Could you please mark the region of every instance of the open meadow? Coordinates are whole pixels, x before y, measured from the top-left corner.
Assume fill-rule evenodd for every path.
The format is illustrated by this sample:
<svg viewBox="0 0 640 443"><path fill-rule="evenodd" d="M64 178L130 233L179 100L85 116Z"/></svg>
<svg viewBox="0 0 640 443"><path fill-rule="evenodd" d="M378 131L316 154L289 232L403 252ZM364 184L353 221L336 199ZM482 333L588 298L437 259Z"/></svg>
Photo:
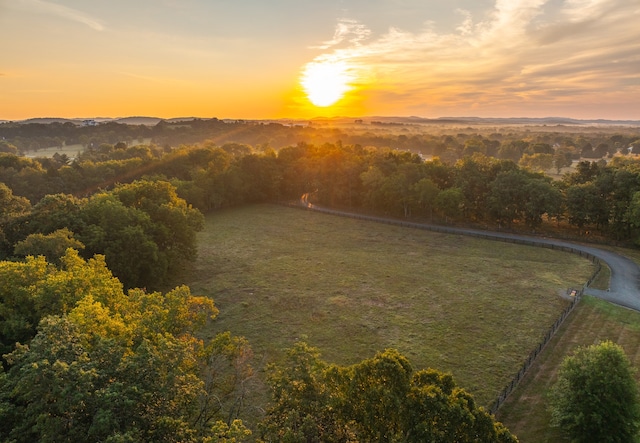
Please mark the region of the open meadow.
<svg viewBox="0 0 640 443"><path fill-rule="evenodd" d="M580 346L587 346L601 341L610 340L622 346L634 367L640 367L640 313L614 305L592 297L585 297L575 309L543 351L520 384L498 411L497 416L519 439L521 443L553 443L565 441L558 429L549 427L550 414L546 407L546 394L555 381L557 371L564 357Z"/></svg>
<svg viewBox="0 0 640 443"><path fill-rule="evenodd" d="M567 253L447 234L442 234L344 218L273 205L256 205L216 212L207 216L205 228L199 235L199 257L187 282L194 294L211 296L221 312L210 334L226 330L248 338L260 362L276 361L296 340L303 340L320 349L324 360L341 364L353 364L386 348L395 348L408 357L416 368L430 367L452 373L458 384L471 392L480 404L489 406L568 303L567 288L582 286L594 270L589 261Z"/></svg>
<svg viewBox="0 0 640 443"><path fill-rule="evenodd" d="M48 158L52 157L56 153L61 155L65 154L71 159L76 158L80 153L84 151L84 146L80 144L71 144L73 145L59 146L55 146L34 150L25 151L24 155L29 158L33 158L37 157L44 158Z"/></svg>

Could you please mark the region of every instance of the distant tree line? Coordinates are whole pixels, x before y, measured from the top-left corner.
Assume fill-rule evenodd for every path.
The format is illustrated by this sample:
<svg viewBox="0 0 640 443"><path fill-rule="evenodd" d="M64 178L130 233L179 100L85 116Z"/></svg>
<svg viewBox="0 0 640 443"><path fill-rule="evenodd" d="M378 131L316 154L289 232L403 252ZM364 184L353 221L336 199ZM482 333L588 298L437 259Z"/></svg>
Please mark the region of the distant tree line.
<svg viewBox="0 0 640 443"><path fill-rule="evenodd" d="M104 144L123 143L127 146L149 142L163 148L197 144L210 139L219 145L235 142L254 146L257 150L278 149L296 144L301 141L312 144L339 143L405 150L427 156L436 156L449 163L477 152L490 156L517 162L524 156L556 154L578 158L599 159L630 148L640 153L640 138L636 131L620 129L619 134L608 131L584 131L579 128L572 132L563 127L519 130L512 128L490 130L479 128L442 127L435 130L421 125L404 123L378 125L370 123L332 125L319 121L295 122L225 121L213 118L178 121L161 121L154 125L132 124L109 122L88 126L71 122L37 123L0 123L0 152L28 152L46 148L82 145L84 149L95 149Z"/></svg>

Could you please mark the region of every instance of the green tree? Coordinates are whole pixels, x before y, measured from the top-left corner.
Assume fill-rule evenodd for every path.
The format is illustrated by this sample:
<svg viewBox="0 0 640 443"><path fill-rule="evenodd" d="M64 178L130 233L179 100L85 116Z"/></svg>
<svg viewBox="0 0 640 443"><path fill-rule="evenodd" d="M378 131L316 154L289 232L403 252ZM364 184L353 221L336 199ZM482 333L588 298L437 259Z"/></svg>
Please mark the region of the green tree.
<svg viewBox="0 0 640 443"><path fill-rule="evenodd" d="M529 169L536 172L543 172L548 170L552 168L554 164L554 155L549 153L536 153L532 154L524 154L519 161L519 166Z"/></svg>
<svg viewBox="0 0 640 443"><path fill-rule="evenodd" d="M505 223L509 226L515 221L519 221L523 218L525 199L526 201L526 186L530 179L521 171L515 171L501 172L491 184L491 188L488 199L490 215L500 224Z"/></svg>
<svg viewBox="0 0 640 443"><path fill-rule="evenodd" d="M562 168L566 167L570 167L572 164L572 153L568 149L564 148L558 148L553 155L553 165L556 169L557 173L560 174Z"/></svg>
<svg viewBox="0 0 640 443"><path fill-rule="evenodd" d="M433 211L437 197L441 191L435 183L429 178L423 178L413 185L419 207L425 212L429 213L430 218L432 218Z"/></svg>
<svg viewBox="0 0 640 443"><path fill-rule="evenodd" d="M28 257L24 262L0 261L0 279L3 283L0 287L0 349L2 355L15 348L15 342L28 343L36 333L36 328L41 319L48 315L67 314L82 297L91 296L103 303L111 303L123 289L121 283L111 275L102 256L98 256L85 262L78 254L77 250L69 249L61 260L60 268L56 268L45 260L44 256Z"/></svg>
<svg viewBox="0 0 640 443"><path fill-rule="evenodd" d="M456 187L443 190L443 191L438 194L435 200L435 205L438 210L446 219L446 220L459 218L462 213L462 205L464 201L464 196L462 190Z"/></svg>
<svg viewBox="0 0 640 443"><path fill-rule="evenodd" d="M558 379L550 392L550 407L552 414L552 423L561 428L576 443L586 442L625 443L636 441L640 423L640 400L637 382L634 377L635 370L621 347L613 342L607 341L599 344L579 348L571 355L565 358L558 374Z"/></svg>
<svg viewBox="0 0 640 443"><path fill-rule="evenodd" d="M392 442L401 441L403 435L408 433L404 426L405 414L410 411L405 410L413 369L409 361L395 350L387 350L351 367L332 367L330 377L337 387L338 408L342 417L346 422L353 421L356 425L354 431L362 441Z"/></svg>
<svg viewBox="0 0 640 443"><path fill-rule="evenodd" d="M309 346L303 342L298 342L287 353L285 361L282 365L269 365L268 370L268 380L271 390L271 400L265 417L260 426L264 441L277 443L312 442L345 442L348 434L346 427L339 419L335 409L331 404L331 388L327 381L326 374L327 364L321 360L318 350Z"/></svg>
<svg viewBox="0 0 640 443"><path fill-rule="evenodd" d="M538 227L542 222L542 215L547 214L550 218L558 214L562 205L562 195L559 189L553 185L550 181L544 178L533 178L528 183L525 189L526 193L526 198L524 206L524 218L527 225L532 228Z"/></svg>
<svg viewBox="0 0 640 443"><path fill-rule="evenodd" d="M272 400L263 423L263 437L265 442L404 442L411 443L434 442L453 442L514 443L518 440L502 425L483 409L477 406L470 395L456 385L451 376L434 370L415 371L406 357L394 350L387 350L352 366L329 366L320 359L317 350L299 342L289 354L285 365L272 367L270 380Z"/></svg>
<svg viewBox="0 0 640 443"><path fill-rule="evenodd" d="M411 208L416 204L416 193L414 185L416 183L412 181L410 176L406 174L402 171L398 171L387 177L382 184L380 188L380 192L383 197L385 203L385 207L393 214L397 214L400 207L405 218L411 216Z"/></svg>
<svg viewBox="0 0 640 443"><path fill-rule="evenodd" d="M456 187L460 188L464 197L463 207L465 218L472 220L481 220L485 219L488 213L488 201L491 184L496 178L499 173L502 172L515 169L517 167L511 162L487 157L476 153L473 157L466 157L457 162L455 166L456 170Z"/></svg>
<svg viewBox="0 0 640 443"><path fill-rule="evenodd" d="M581 161L576 164L575 171L567 175L564 180L568 185L583 184L588 183L594 180L602 171L596 162Z"/></svg>
<svg viewBox="0 0 640 443"><path fill-rule="evenodd" d="M31 204L26 198L14 195L11 189L3 183L0 183L0 223L4 223L9 219L18 216L23 215L31 209Z"/></svg>
<svg viewBox="0 0 640 443"><path fill-rule="evenodd" d="M87 202L87 199L80 199L68 194L49 194L36 203L28 216L17 230L16 237L21 236L20 240L16 238L16 242L25 238L30 234L49 234L57 230L65 228L75 233L79 233L82 229L84 225L82 220L81 213Z"/></svg>
<svg viewBox="0 0 640 443"><path fill-rule="evenodd" d="M524 151L528 148L529 143L525 141L521 140L511 141L507 143L503 143L498 150L497 157L503 159L512 161L516 164L520 159Z"/></svg>
<svg viewBox="0 0 640 443"><path fill-rule="evenodd" d="M609 205L604 196L598 189L594 183L588 183L570 186L566 191L566 203L568 218L569 222L579 228L582 228L587 225L593 225L599 227L604 227L608 223L609 217Z"/></svg>
<svg viewBox="0 0 640 443"><path fill-rule="evenodd" d="M602 193L608 196L609 204L611 209L610 220L612 234L618 239L631 237L632 222L630 209L633 205L633 199L634 193L640 190L640 175L636 172L623 168L618 168L608 167L604 169L609 173L598 176L597 183L601 182L603 177L610 177L606 184L599 186Z"/></svg>
<svg viewBox="0 0 640 443"><path fill-rule="evenodd" d="M463 152L463 157L471 157L472 155L477 153L485 155L487 154L487 150L485 145L481 139L477 138L473 138L466 141L464 145Z"/></svg>
<svg viewBox="0 0 640 443"><path fill-rule="evenodd" d="M110 269L127 288L136 287L147 287L154 288L166 281L168 274L168 263L164 255L160 251L154 237L155 226L148 214L141 210L134 207L127 207L112 194L108 193L100 193L92 196L84 206L81 215L85 227L81 231L77 237L86 247L85 256L90 257L96 254L103 254Z"/></svg>
<svg viewBox="0 0 640 443"><path fill-rule="evenodd" d="M0 152L12 154L17 155L18 153L18 148L14 145L10 143L5 140L0 140Z"/></svg>
<svg viewBox="0 0 640 443"><path fill-rule="evenodd" d="M629 211L629 218L631 226L637 230L640 228L640 191L634 193L628 209ZM634 240L635 244L640 245L640 237L636 237Z"/></svg>
<svg viewBox="0 0 640 443"><path fill-rule="evenodd" d="M177 195L175 187L166 181L147 181L143 180L117 187L112 193L126 206L141 210L149 216L151 221L154 225L153 232L153 238L160 250L167 254L170 265L175 265L184 260L189 261L195 258L196 252L196 232L202 229L204 221L203 215L196 209L189 205Z"/></svg>
<svg viewBox="0 0 640 443"><path fill-rule="evenodd" d="M371 165L368 169L360 174L360 179L363 185L363 199L365 206L375 210L381 210L383 207L383 200L381 188L386 179L384 172L377 166Z"/></svg>
<svg viewBox="0 0 640 443"><path fill-rule="evenodd" d="M42 255L46 257L47 261L59 265L63 256L68 248L72 248L78 250L84 249L84 245L79 241L74 238L74 234L69 230L64 228L47 235L38 233L29 235L25 240L16 243L14 250L15 255L26 257L30 255L35 256Z"/></svg>
<svg viewBox="0 0 640 443"><path fill-rule="evenodd" d="M12 239L5 236L5 230L15 230L20 224L19 219L30 212L31 206L30 201L23 197L15 196L10 188L0 181L0 251L4 251L5 256L10 254Z"/></svg>
<svg viewBox="0 0 640 443"><path fill-rule="evenodd" d="M502 443L517 443L517 438L510 433L508 429L494 418L482 408L477 406L471 395L456 385L452 376L432 369L418 371L413 374L405 408L405 427L409 430L404 441L413 443L430 442L446 443L450 442L463 443L489 442Z"/></svg>
<svg viewBox="0 0 640 443"><path fill-rule="evenodd" d="M2 282L0 286L0 355L4 355L14 349L16 342L26 343L34 336L36 327L41 318L41 313L37 307L38 299L36 284L43 279L46 274L48 265L43 256L36 258L30 257L24 262L10 262L4 261L0 262L0 278Z"/></svg>

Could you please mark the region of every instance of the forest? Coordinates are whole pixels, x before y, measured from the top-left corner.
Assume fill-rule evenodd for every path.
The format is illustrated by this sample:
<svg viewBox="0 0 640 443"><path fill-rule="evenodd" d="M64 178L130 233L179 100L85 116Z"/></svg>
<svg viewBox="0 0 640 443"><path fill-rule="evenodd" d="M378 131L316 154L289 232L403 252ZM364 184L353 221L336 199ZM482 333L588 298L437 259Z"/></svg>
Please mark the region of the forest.
<svg viewBox="0 0 640 443"><path fill-rule="evenodd" d="M67 123L0 124L0 276L0 346L3 370L0 374L0 438L4 441L274 441L437 441L518 441L446 375L433 370L414 370L406 357L388 350L356 365L341 367L323 362L315 350L302 344L291 350L286 361L270 369L271 402L258 429L244 427L239 411L245 396L243 381L253 373L250 343L224 332L207 341L200 332L218 313L213 300L192 294L180 278L197 254L196 234L203 226L203 214L245 204L291 202L308 193L314 204L419 221L560 236L627 246L640 246L640 161L633 152L640 150L640 130L624 127L433 127L375 122L295 124L210 120L144 125L107 124L85 127ZM37 156L41 148L81 144L79 155Z"/></svg>

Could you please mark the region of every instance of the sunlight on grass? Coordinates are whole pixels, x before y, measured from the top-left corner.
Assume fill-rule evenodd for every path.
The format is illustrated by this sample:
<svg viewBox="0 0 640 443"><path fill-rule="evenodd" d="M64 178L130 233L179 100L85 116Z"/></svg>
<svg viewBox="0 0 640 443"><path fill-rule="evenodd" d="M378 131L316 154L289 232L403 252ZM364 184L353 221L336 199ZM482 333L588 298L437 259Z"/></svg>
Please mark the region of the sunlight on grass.
<svg viewBox="0 0 640 443"><path fill-rule="evenodd" d="M582 285L593 270L590 262L567 253L360 221L277 206L261 205L224 211L207 216L205 229L199 236L199 257L189 283L194 293L212 296L221 312L213 333L225 330L247 337L258 355L271 362L301 337L320 349L325 360L342 364L350 364L372 356L377 351L392 347L406 355L417 368L431 367L452 373L459 384L472 392L482 405L491 403L567 304L566 288Z"/></svg>
<svg viewBox="0 0 640 443"><path fill-rule="evenodd" d="M579 346L585 346L606 340L610 340L622 346L629 357L634 368L640 367L640 313L591 297L585 297L560 329L558 333L549 343L530 370L526 377L499 410L497 416L513 433L517 435L522 443L552 443L564 441L559 430L549 426L550 415L547 409L546 394L555 381L556 373L563 359ZM640 382L640 374L636 375Z"/></svg>

